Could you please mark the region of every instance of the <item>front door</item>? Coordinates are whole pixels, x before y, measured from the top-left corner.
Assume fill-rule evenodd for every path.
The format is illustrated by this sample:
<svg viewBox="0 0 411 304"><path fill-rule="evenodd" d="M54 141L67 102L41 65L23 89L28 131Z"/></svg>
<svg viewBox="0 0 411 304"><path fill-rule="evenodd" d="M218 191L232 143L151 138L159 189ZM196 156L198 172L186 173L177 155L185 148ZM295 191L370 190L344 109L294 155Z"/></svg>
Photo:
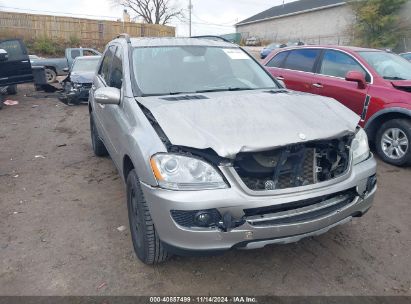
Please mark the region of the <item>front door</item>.
<svg viewBox="0 0 411 304"><path fill-rule="evenodd" d="M0 61L0 86L4 86L22 83L27 83L33 81L33 76L31 68L31 64L28 56L26 48L23 43L19 40L5 40L0 42L0 48L6 51L8 55L8 59L4 61Z"/></svg>
<svg viewBox="0 0 411 304"><path fill-rule="evenodd" d="M312 84L315 90L314 93L316 94L333 98L337 100L356 113L361 116L366 101L369 84L364 88L360 88L356 82L345 81L346 74L350 71L360 71L366 76L366 80L370 82L370 76L366 71L351 55L335 50L325 50L321 60L315 82Z"/></svg>

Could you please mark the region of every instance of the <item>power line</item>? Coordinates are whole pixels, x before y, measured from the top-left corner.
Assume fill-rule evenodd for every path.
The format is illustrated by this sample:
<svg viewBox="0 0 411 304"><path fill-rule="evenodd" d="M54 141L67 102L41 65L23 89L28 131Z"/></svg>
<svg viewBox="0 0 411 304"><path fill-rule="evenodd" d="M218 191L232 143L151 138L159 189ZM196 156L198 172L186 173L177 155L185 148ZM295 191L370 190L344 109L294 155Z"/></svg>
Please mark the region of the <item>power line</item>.
<svg viewBox="0 0 411 304"><path fill-rule="evenodd" d="M193 12L193 16L195 17L202 22L206 24L218 25L227 26L231 26L238 21L237 20L237 19L234 20L229 22L221 23L217 23L209 22L199 17L195 14Z"/></svg>

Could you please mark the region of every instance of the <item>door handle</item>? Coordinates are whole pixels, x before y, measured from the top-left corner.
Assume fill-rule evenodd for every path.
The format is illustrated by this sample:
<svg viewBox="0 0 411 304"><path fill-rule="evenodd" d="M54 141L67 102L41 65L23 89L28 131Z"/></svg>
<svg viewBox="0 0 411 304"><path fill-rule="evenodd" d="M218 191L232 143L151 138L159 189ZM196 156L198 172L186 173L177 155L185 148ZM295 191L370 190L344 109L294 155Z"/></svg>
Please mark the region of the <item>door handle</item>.
<svg viewBox="0 0 411 304"><path fill-rule="evenodd" d="M27 60L23 60L25 61L21 61L21 63L28 63L30 61Z"/></svg>
<svg viewBox="0 0 411 304"><path fill-rule="evenodd" d="M275 77L279 80L283 81L286 79L282 76Z"/></svg>
<svg viewBox="0 0 411 304"><path fill-rule="evenodd" d="M323 85L319 83L315 83L311 85L314 87L317 88L323 88Z"/></svg>

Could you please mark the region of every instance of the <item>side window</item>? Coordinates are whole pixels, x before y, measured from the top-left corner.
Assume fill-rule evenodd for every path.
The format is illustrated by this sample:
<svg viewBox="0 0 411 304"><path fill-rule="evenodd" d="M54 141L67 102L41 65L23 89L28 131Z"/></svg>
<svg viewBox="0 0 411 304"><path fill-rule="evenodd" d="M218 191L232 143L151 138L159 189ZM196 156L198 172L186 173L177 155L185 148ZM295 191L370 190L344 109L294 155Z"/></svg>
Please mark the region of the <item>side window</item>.
<svg viewBox="0 0 411 304"><path fill-rule="evenodd" d="M117 49L114 55L112 64L110 80L110 87L114 87L120 89L121 89L123 80L123 72L122 53L122 49L121 47L117 47Z"/></svg>
<svg viewBox="0 0 411 304"><path fill-rule="evenodd" d="M346 77L347 72L352 71L357 71L362 72L365 76L366 73L359 63L350 56L341 52L333 50L327 50L324 54L320 70L320 74L337 77L344 78Z"/></svg>
<svg viewBox="0 0 411 304"><path fill-rule="evenodd" d="M112 60L114 54L115 48L115 46L110 46L105 53L104 56L102 63L99 69L99 73L98 73L104 80L106 84L109 84L110 82L110 71Z"/></svg>
<svg viewBox="0 0 411 304"><path fill-rule="evenodd" d="M83 50L83 56L94 56L99 55L98 53L92 50Z"/></svg>
<svg viewBox="0 0 411 304"><path fill-rule="evenodd" d="M285 59L289 53L289 52L284 51L279 53L275 56L268 62L266 66L269 67L274 67L278 68L282 67L282 65Z"/></svg>
<svg viewBox="0 0 411 304"><path fill-rule="evenodd" d="M20 43L20 41L16 40L9 40L1 42L0 43L0 49L5 49L3 50L7 51L9 60L18 60L23 58L25 54L23 49Z"/></svg>
<svg viewBox="0 0 411 304"><path fill-rule="evenodd" d="M292 50L286 60L285 65L284 63L284 68L288 69L293 70L308 72L313 72L313 69L317 58L320 52L320 50L312 49L300 49L298 50Z"/></svg>
<svg viewBox="0 0 411 304"><path fill-rule="evenodd" d="M74 59L80 56L81 55L80 50L76 49L78 50L71 50L71 58Z"/></svg>

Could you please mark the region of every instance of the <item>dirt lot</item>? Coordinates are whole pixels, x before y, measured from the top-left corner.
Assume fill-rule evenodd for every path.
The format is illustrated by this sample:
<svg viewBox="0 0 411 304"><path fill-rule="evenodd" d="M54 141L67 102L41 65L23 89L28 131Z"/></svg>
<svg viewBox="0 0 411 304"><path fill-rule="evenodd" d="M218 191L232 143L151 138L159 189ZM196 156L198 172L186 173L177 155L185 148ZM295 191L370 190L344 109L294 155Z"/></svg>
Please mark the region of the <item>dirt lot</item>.
<svg viewBox="0 0 411 304"><path fill-rule="evenodd" d="M373 208L365 217L335 229L322 236L304 240L296 244L272 246L257 251L231 251L221 256L194 258L175 257L166 264L155 267L145 266L135 258L129 234L124 186L110 158L99 159L93 156L89 136L88 113L86 106L69 107L52 98L32 92L32 86L19 86L19 95L12 97L21 103L16 106L5 106L0 114L0 295L9 295L240 295L411 295L411 189L410 185L411 169L400 169L378 162L379 191ZM122 233L116 228L123 225L128 228Z"/></svg>

